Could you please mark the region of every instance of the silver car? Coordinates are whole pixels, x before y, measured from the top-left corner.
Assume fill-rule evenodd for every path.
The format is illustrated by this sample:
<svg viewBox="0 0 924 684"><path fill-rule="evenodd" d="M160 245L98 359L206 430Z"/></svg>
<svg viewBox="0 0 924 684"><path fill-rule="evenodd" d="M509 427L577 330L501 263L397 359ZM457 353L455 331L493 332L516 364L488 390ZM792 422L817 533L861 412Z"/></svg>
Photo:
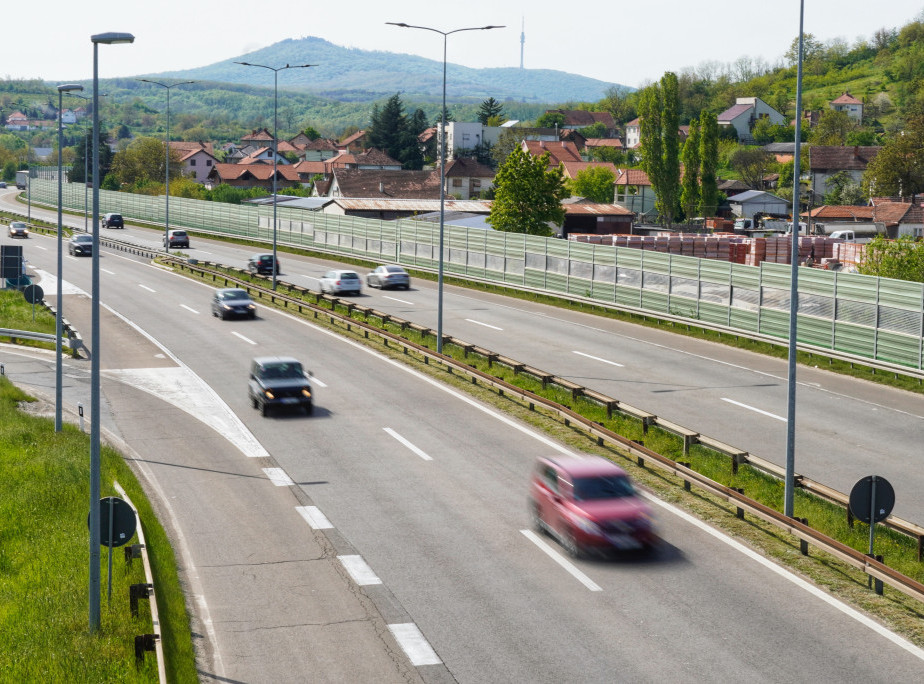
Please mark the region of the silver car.
<svg viewBox="0 0 924 684"><path fill-rule="evenodd" d="M369 287L377 287L382 289L389 288L396 288L409 289L410 283L410 278L408 273L402 266L393 265L381 265L376 268L366 276L366 282Z"/></svg>
<svg viewBox="0 0 924 684"><path fill-rule="evenodd" d="M343 294L361 294L361 280L359 276L356 272L347 270L329 270L323 277L319 279L319 288L322 293L328 293L336 295Z"/></svg>

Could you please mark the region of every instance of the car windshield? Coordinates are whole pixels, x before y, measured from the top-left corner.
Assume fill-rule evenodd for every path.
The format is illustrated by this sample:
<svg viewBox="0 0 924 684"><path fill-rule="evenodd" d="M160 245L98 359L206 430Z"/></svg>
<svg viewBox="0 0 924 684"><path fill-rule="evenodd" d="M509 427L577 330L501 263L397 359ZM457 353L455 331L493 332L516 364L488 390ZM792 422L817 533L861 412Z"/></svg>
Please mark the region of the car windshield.
<svg viewBox="0 0 924 684"><path fill-rule="evenodd" d="M574 479L573 487L574 499L580 501L629 497L635 495L635 490L628 477L621 475L599 476Z"/></svg>
<svg viewBox="0 0 924 684"><path fill-rule="evenodd" d="M72 239L76 242L92 242L92 236L86 235L78 235L80 236L76 236Z"/></svg>
<svg viewBox="0 0 924 684"><path fill-rule="evenodd" d="M259 261L265 263L271 263L273 258L272 255L260 255L262 256L258 257Z"/></svg>
<svg viewBox="0 0 924 684"><path fill-rule="evenodd" d="M172 236L177 237L185 237L186 235L185 231L172 231Z"/></svg>
<svg viewBox="0 0 924 684"><path fill-rule="evenodd" d="M304 376L301 365L297 363L278 363L264 366L261 376L264 379L276 379L299 378Z"/></svg>
<svg viewBox="0 0 924 684"><path fill-rule="evenodd" d="M14 222L10 225L15 229L22 229L26 228L26 224L23 222Z"/></svg>
<svg viewBox="0 0 924 684"><path fill-rule="evenodd" d="M234 300L249 299L249 295L245 290L239 289L232 290L228 290L220 293L220 298L224 300Z"/></svg>
<svg viewBox="0 0 924 684"><path fill-rule="evenodd" d="M394 273L401 274L405 272L403 268L396 266L389 266L391 267L386 267L386 271L390 273Z"/></svg>

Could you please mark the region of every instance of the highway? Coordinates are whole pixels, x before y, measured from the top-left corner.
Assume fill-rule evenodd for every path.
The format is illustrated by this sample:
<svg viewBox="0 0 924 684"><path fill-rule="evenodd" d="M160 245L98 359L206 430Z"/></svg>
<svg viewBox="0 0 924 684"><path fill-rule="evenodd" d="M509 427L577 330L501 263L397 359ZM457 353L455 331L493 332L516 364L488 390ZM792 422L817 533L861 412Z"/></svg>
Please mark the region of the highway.
<svg viewBox="0 0 924 684"><path fill-rule="evenodd" d="M318 328L261 307L258 321L221 322L208 314L208 288L107 249L101 259L104 320L103 358L106 426L146 454L145 466L176 518L176 530L189 551L184 571L198 577L213 633L204 637L214 653L203 678L271 682L271 672L314 672L319 680L337 681L350 666L435 681L473 681L754 680L860 679L913 681L923 672L922 654L703 525L660 503L657 523L665 541L654 558L621 562L567 561L554 543L529 533L525 503L526 481L534 455L563 448L539 434L401 365ZM446 299L447 332L553 371L639 394L637 400L604 390L650 410L649 396L685 410L692 420L659 413L713 435L693 420L720 423L714 414L736 409L722 396L772 412L780 384L775 361L649 331L451 289ZM350 583L364 583L359 603L343 606L366 646L377 650L366 659L336 652L342 641L330 637L328 658L298 652L307 645L304 624L278 622L269 639L255 625L266 595L266 610L285 611L287 600L324 601L326 596L357 596ZM246 365L252 355L292 353L316 373L318 397L314 416L259 417L246 400ZM805 410L807 422L824 413L823 401L873 409L895 421L922 416L897 408L904 394L829 379L819 372L818 385L799 390L820 406ZM327 565L323 595L311 595L297 562L278 576L264 576L241 557L245 548L256 548L268 567L302 545L318 544ZM88 335L89 260L65 258L65 315ZM378 309L390 305L424 324L435 314L434 286L417 280L410 292L365 293ZM395 644L380 628L397 620L417 625L438 662L404 650L407 662L388 655ZM767 440L782 427L744 411L729 442L747 448L740 439ZM194 238L191 257L240 264L251 250ZM35 236L23 243L38 275L54 274L54 239ZM325 268L324 262L282 255L284 279L296 276L307 284ZM308 529L295 506L316 506L333 527L326 532ZM86 390L86 363L69 361L70 401ZM365 574L351 574L337 556L361 556ZM126 237L159 244L159 234L127 228ZM258 467L271 461L292 482L278 481ZM19 357L5 347L0 352L14 379ZM259 640L259 661L240 656L252 638ZM565 345L556 331L568 329ZM329 604L332 619L340 599ZM368 680L358 668L353 680Z"/></svg>

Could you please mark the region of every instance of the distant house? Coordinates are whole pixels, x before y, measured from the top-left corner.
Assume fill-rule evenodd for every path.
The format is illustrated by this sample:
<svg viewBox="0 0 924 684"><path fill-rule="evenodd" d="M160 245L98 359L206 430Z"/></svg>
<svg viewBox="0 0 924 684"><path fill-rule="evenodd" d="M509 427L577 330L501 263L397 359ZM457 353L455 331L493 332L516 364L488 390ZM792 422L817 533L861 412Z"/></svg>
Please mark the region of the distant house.
<svg viewBox="0 0 924 684"><path fill-rule="evenodd" d="M786 120L783 115L758 97L736 98L736 104L718 115L717 122L719 126L733 127L737 131L739 143L748 144L755 144L751 133L757 121L765 118L775 125L783 125Z"/></svg>
<svg viewBox="0 0 924 684"><path fill-rule="evenodd" d="M438 199L440 194L440 181L438 171L405 171L335 168L327 196L332 197L364 198L425 199Z"/></svg>
<svg viewBox="0 0 924 684"><path fill-rule="evenodd" d="M482 192L492 188L495 173L491 168L471 158L458 158L450 160L446 163L444 180L445 186L445 193L459 199L465 200L478 198Z"/></svg>
<svg viewBox="0 0 924 684"><path fill-rule="evenodd" d="M855 182L859 182L868 165L877 155L881 148L880 146L810 146L809 151L809 163L811 186L814 201L820 201L828 191L828 179L834 174L840 171L846 171Z"/></svg>
<svg viewBox="0 0 924 684"><path fill-rule="evenodd" d="M791 203L770 193L758 190L750 190L728 197L728 202L735 217L752 218L756 213L785 214L790 212Z"/></svg>
<svg viewBox="0 0 924 684"><path fill-rule="evenodd" d="M627 123L625 127L625 139L626 149L634 149L638 147L640 143L640 118L635 118L635 119Z"/></svg>
<svg viewBox="0 0 924 684"><path fill-rule="evenodd" d="M359 130L338 143L336 147L349 152L361 152L365 148L366 140L366 130Z"/></svg>
<svg viewBox="0 0 924 684"><path fill-rule="evenodd" d="M265 128L254 130L249 134L245 135L241 138L241 147L245 147L249 145L260 147L271 146L274 136Z"/></svg>
<svg viewBox="0 0 924 684"><path fill-rule="evenodd" d="M608 148L616 150L620 150L624 149L623 141L619 138L587 138L584 144L585 149L589 151Z"/></svg>
<svg viewBox="0 0 924 684"><path fill-rule="evenodd" d="M569 110L556 109L552 110L547 110L545 114L561 114L564 118L561 128L581 129L599 123L605 125L608 131L614 131L616 127L615 121L609 112L599 112L579 110Z"/></svg>
<svg viewBox="0 0 924 684"><path fill-rule="evenodd" d="M641 216L653 212L656 199L650 180L645 172L639 169L625 169L619 171L615 182L616 192L616 203L632 212Z"/></svg>
<svg viewBox="0 0 924 684"><path fill-rule="evenodd" d="M844 92L841 96L831 101L830 105L832 109L846 113L849 118L858 124L862 123L863 111L863 102L853 96L848 92Z"/></svg>
<svg viewBox="0 0 924 684"><path fill-rule="evenodd" d="M266 147L262 147L252 151L237 163L241 164L266 163L272 165L274 156L272 145ZM287 165L290 163L281 153L277 151L276 156L276 165Z"/></svg>
<svg viewBox="0 0 924 684"><path fill-rule="evenodd" d="M218 161L213 152L213 147L211 142L170 141L170 149L178 155L183 166L183 175L201 183L207 182L208 175L212 168Z"/></svg>
<svg viewBox="0 0 924 684"><path fill-rule="evenodd" d="M273 187L273 165L265 163L241 164L215 163L206 178L206 188L211 189L220 184L246 188L259 187L271 192ZM294 167L290 165L278 165L277 169L276 184L277 189L303 186L302 182Z"/></svg>
<svg viewBox="0 0 924 684"><path fill-rule="evenodd" d="M447 157L460 156L467 156L481 146L496 144L500 134L505 128L485 126L478 122L448 122L446 127ZM439 127L436 127L437 145L439 145Z"/></svg>
<svg viewBox="0 0 924 684"><path fill-rule="evenodd" d="M338 155L341 150L333 141L323 138L319 138L315 140L309 140L304 143L299 142L299 158L305 161L322 161ZM293 139L292 143L295 144L295 139Z"/></svg>
<svg viewBox="0 0 924 684"><path fill-rule="evenodd" d="M26 131L30 129L29 120L21 111L14 111L8 116L4 127L9 130L22 131Z"/></svg>
<svg viewBox="0 0 924 684"><path fill-rule="evenodd" d="M795 148L795 142L776 142L763 145L763 149L773 155L778 163L786 163L794 160ZM805 154L808 149L808 143L802 143L800 154Z"/></svg>
<svg viewBox="0 0 924 684"><path fill-rule="evenodd" d="M622 206L615 204L597 203L582 199L576 201L565 200L562 205L566 213L565 219L561 231L562 238L574 233L589 234L630 234L635 216L634 212Z"/></svg>
<svg viewBox="0 0 924 684"><path fill-rule="evenodd" d="M562 162L579 162L583 160L575 144L567 141L523 140L521 143L521 149L532 156L538 157L548 152L549 156L549 169L557 168Z"/></svg>

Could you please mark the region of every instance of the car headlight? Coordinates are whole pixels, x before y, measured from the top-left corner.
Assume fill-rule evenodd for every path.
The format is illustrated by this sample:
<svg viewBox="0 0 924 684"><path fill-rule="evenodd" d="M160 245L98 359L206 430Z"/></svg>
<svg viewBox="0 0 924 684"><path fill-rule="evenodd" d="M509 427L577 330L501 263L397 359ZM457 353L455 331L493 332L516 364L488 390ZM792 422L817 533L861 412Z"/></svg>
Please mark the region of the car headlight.
<svg viewBox="0 0 924 684"><path fill-rule="evenodd" d="M309 398L311 397L311 393L309 389L302 389L302 395L307 398Z"/></svg>
<svg viewBox="0 0 924 684"><path fill-rule="evenodd" d="M265 393L266 398L271 399L271 400L275 398L274 394L269 390L264 390L264 395Z"/></svg>
<svg viewBox="0 0 924 684"><path fill-rule="evenodd" d="M256 305L252 303L250 304L248 304L247 307L249 310L253 310L257 307L254 306Z"/></svg>
<svg viewBox="0 0 924 684"><path fill-rule="evenodd" d="M230 310L232 307L230 305L223 303L221 305L223 309Z"/></svg>

